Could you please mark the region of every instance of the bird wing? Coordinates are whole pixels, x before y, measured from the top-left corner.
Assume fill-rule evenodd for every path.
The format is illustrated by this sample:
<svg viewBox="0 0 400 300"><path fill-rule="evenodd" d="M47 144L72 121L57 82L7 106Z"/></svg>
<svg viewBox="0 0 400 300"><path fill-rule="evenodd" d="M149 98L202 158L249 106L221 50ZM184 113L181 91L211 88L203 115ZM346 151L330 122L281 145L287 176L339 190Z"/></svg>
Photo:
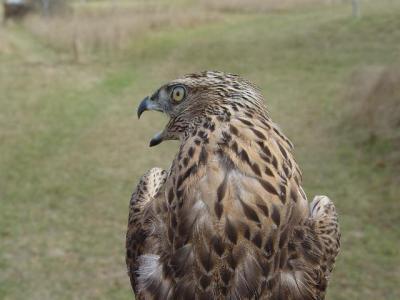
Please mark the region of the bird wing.
<svg viewBox="0 0 400 300"><path fill-rule="evenodd" d="M126 262L132 287L137 294L138 290L137 280L139 275L138 270L141 260L147 260L150 265L151 260L158 251L160 235L154 229L156 224L161 224L160 217L155 209L157 205L157 197L162 189L167 177L167 172L159 168L153 168L143 175L131 197L129 211L128 227L126 237ZM150 256L142 257L146 253Z"/></svg>
<svg viewBox="0 0 400 300"><path fill-rule="evenodd" d="M309 207L305 194L301 186L302 176L292 154L292 145L271 121L263 125L262 118L244 118L230 121L229 133L232 137L227 147L222 147L225 161L231 160L231 164L235 166L229 176L226 184L231 186L231 191L224 206L230 229L236 228L237 233L232 236L242 236L246 251L238 260L240 265L235 268L239 275L233 277L230 291L231 295L238 299L252 295L257 295L264 299L323 299L329 275L333 268L334 262L339 250L340 233L335 208L329 198L321 196L315 198Z"/></svg>
<svg viewBox="0 0 400 300"><path fill-rule="evenodd" d="M309 217L299 224L294 226L286 247L282 248L281 253L285 253L286 257L284 265L276 275L270 287L271 291L271 295L269 299L286 299L301 300L308 299L317 300L324 299L329 277L333 269L336 257L338 254L340 246L340 233L337 214L333 203L327 196L316 196L310 205L310 213Z"/></svg>

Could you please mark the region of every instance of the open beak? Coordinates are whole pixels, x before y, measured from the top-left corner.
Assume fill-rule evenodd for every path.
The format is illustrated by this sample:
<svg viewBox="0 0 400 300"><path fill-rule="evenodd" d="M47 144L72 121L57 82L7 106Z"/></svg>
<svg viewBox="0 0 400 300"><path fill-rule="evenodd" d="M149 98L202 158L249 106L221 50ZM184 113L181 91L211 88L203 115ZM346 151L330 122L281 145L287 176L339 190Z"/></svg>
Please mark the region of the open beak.
<svg viewBox="0 0 400 300"><path fill-rule="evenodd" d="M147 96L143 99L139 105L137 112L137 115L140 120L140 118L143 112L150 110L158 111L163 112L162 108L155 101L151 100L151 98ZM151 147L155 146L159 144L163 141L164 137L164 136L163 132L158 132L151 140L149 146Z"/></svg>

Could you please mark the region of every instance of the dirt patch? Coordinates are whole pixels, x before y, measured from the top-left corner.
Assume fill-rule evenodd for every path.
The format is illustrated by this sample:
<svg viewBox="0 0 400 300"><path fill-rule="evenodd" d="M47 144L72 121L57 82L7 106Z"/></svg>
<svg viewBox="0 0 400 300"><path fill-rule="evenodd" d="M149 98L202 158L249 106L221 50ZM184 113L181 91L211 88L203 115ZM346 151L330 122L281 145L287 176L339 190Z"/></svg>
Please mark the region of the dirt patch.
<svg viewBox="0 0 400 300"><path fill-rule="evenodd" d="M380 142L384 143L384 150L388 152L385 156L385 161L396 162L397 167L400 167L400 65L388 67L370 67L359 70L353 73L346 96L346 101L350 101L352 105L350 122L352 126L357 128L363 132L363 138L371 143Z"/></svg>
<svg viewBox="0 0 400 300"><path fill-rule="evenodd" d="M354 73L348 95L349 99L355 103L355 122L361 125L373 135L382 136L389 139L396 140L400 140L400 66L385 68L374 67Z"/></svg>

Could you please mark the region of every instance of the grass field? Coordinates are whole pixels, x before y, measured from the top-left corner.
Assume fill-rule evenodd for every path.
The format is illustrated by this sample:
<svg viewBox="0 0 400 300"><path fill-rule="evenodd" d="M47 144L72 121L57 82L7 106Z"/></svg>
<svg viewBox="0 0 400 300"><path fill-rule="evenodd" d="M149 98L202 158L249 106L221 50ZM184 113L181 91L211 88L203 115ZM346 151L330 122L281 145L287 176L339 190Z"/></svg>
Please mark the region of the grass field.
<svg viewBox="0 0 400 300"><path fill-rule="evenodd" d="M366 129L353 127L353 99L347 97L355 73L370 67L386 68L400 65L400 2L387 0L362 2L362 19L351 19L351 6L347 3L306 6L260 13L219 10L210 20L196 7L189 1L179 1L168 8L168 22L155 26L144 26L140 31L126 34L123 47L104 52L91 46L78 61L71 50L58 47L57 34L51 34L28 25L38 23L8 24L0 29L0 299L132 299L124 261L124 238L130 194L140 176L152 166L168 167L178 145L171 141L149 150L148 141L167 121L154 114L147 114L138 122L135 111L139 101L163 83L185 73L208 69L237 73L254 82L262 89L273 119L278 122L296 146L296 156L303 170L305 190L310 199L316 194L327 194L336 202L342 229L342 250L328 290L328 299L400 300L400 211L399 164L385 157L396 155L393 140L376 137L373 142L365 138ZM181 10L196 15L194 22L173 22L175 13L179 15Z"/></svg>

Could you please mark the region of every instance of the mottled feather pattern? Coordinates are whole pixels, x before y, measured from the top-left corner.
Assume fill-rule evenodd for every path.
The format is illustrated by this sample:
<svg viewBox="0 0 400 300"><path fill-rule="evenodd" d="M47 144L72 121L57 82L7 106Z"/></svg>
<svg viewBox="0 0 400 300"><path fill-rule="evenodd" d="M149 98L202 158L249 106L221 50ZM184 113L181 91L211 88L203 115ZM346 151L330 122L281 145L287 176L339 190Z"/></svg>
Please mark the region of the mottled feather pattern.
<svg viewBox="0 0 400 300"><path fill-rule="evenodd" d="M301 185L302 176L293 155L293 146L269 116L260 93L253 85L237 76L218 72L206 72L188 75L171 83L185 85L191 94L191 99L181 104L180 113L167 125L170 132L179 128L180 148L168 172L153 168L141 180L132 196L127 238L127 266L137 299L323 299L328 281L339 247L340 236L337 217L333 203L326 197L316 197L310 208Z"/></svg>

